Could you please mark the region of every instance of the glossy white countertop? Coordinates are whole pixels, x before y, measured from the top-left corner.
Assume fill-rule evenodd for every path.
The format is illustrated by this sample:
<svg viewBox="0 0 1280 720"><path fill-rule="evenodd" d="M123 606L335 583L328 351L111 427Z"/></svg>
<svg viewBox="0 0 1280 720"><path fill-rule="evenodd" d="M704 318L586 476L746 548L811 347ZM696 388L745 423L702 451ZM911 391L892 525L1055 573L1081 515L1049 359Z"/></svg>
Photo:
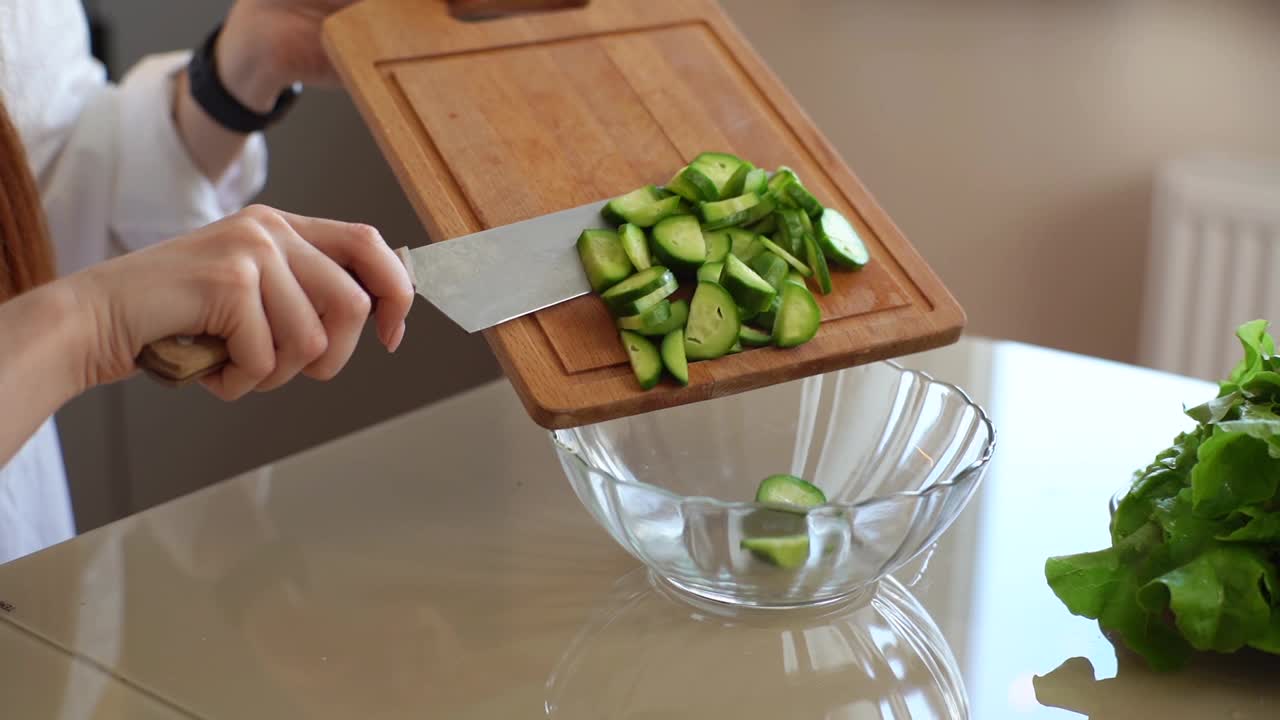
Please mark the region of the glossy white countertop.
<svg viewBox="0 0 1280 720"><path fill-rule="evenodd" d="M1182 674L1154 675L1127 653L1118 654L1092 621L1071 616L1052 594L1042 575L1045 557L1107 546L1107 500L1187 423L1180 409L1213 396L1212 384L1019 344L969 341L901 361L965 388L987 409L998 429L998 448L981 489L934 550L884 584L871 603L820 614L776 612L762 618L712 612L664 594L588 515L566 482L545 431L530 422L505 380L471 391L0 567L0 718L673 718L694 717L851 719L937 716L940 698L973 718L1272 718L1280 714L1279 659L1261 655L1203 658ZM942 647L897 656L892 634L904 624L936 625ZM880 643L879 664L869 662L859 643Z"/></svg>

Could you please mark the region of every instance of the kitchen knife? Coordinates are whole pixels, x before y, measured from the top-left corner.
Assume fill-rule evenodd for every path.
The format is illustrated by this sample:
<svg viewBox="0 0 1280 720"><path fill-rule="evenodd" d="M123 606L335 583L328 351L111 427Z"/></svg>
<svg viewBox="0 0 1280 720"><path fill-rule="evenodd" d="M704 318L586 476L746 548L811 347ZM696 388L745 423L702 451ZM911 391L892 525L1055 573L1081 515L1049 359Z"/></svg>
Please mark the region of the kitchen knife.
<svg viewBox="0 0 1280 720"><path fill-rule="evenodd" d="M558 212L415 248L401 247L395 251L407 269L416 291L469 334L591 292L590 286L577 255L576 239L585 228L605 227L600 213L607 201L597 201ZM155 379L167 384L184 384L220 369L229 360L225 344L220 338L204 336L193 338L169 338L147 345L137 360L138 366Z"/></svg>

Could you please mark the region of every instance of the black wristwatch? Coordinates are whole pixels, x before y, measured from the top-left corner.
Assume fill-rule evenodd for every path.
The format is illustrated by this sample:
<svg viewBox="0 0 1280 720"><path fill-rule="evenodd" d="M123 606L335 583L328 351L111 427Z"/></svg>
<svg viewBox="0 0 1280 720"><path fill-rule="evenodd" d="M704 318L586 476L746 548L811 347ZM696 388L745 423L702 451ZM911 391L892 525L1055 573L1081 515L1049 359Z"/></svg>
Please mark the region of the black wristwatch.
<svg viewBox="0 0 1280 720"><path fill-rule="evenodd" d="M199 106L219 124L232 131L247 134L263 130L278 121L291 107L301 90L301 85L296 83L282 92L272 110L266 114L258 113L240 103L224 86L218 74L214 52L215 45L222 28L220 23L193 54L187 68L190 93Z"/></svg>

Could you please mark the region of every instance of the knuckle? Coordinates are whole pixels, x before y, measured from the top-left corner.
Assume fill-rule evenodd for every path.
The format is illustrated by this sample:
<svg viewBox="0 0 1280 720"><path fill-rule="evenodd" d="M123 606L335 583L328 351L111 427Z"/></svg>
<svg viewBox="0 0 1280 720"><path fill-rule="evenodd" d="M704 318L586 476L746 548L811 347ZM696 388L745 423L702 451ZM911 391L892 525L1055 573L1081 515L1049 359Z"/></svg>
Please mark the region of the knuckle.
<svg viewBox="0 0 1280 720"><path fill-rule="evenodd" d="M357 287L348 291L348 296L343 306L347 309L351 316L357 320L361 321L369 315L372 309L372 301L369 295L364 290Z"/></svg>
<svg viewBox="0 0 1280 720"><path fill-rule="evenodd" d="M385 242L377 229L370 225L361 223L351 224L351 236L354 243L363 248L369 250L377 250L384 246Z"/></svg>
<svg viewBox="0 0 1280 720"><path fill-rule="evenodd" d="M299 342L299 352L305 364L311 362L324 355L328 348L329 342L326 332L322 329L316 329L302 335Z"/></svg>
<svg viewBox="0 0 1280 720"><path fill-rule="evenodd" d="M249 292L257 292L261 278L261 272L258 264L246 256L237 254L229 256L224 262L210 268L213 282L220 290L226 289L235 294L241 294Z"/></svg>

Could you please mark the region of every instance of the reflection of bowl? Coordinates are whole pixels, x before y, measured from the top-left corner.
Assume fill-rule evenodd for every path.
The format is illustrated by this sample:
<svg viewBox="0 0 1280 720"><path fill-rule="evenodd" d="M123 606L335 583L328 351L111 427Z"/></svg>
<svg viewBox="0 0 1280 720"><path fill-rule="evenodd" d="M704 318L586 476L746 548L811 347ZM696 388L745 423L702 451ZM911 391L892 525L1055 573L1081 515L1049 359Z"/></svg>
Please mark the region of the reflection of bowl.
<svg viewBox="0 0 1280 720"><path fill-rule="evenodd" d="M986 415L962 390L886 361L697 403L553 433L553 441L565 471L583 505L620 545L670 583L701 596L728 603L761 606L791 606L828 602L863 588L901 566L938 538L957 516L977 486L994 449L995 430ZM761 478L774 473L789 473L806 478L823 489L830 503L802 514L750 501ZM748 537L799 537L800 561L793 566L773 565L741 548Z"/></svg>
<svg viewBox="0 0 1280 720"><path fill-rule="evenodd" d="M866 598L819 608L782 613L697 602L692 605L669 597L642 569L621 579L594 618L584 626L557 664L547 684L546 714L554 720L598 719L775 717L780 718L968 718L968 702L961 675L950 649L928 613L894 577L885 578Z"/></svg>

